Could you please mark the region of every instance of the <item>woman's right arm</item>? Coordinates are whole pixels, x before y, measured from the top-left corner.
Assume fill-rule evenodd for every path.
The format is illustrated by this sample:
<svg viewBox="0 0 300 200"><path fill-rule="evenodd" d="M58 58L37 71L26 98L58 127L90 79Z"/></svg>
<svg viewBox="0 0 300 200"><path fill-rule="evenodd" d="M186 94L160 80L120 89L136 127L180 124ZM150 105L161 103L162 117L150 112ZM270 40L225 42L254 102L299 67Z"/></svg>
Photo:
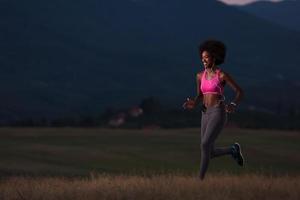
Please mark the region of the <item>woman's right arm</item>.
<svg viewBox="0 0 300 200"><path fill-rule="evenodd" d="M190 110L193 109L202 101L203 95L200 89L201 79L201 77L202 73L197 73L196 78L197 92L197 96L193 99L187 98L186 102L183 104L183 108L186 109Z"/></svg>
<svg viewBox="0 0 300 200"><path fill-rule="evenodd" d="M198 73L197 72L196 79L197 91L197 95L194 99L195 105L195 107L201 102L203 98L203 94L200 89L201 81L200 81L202 76L202 72Z"/></svg>

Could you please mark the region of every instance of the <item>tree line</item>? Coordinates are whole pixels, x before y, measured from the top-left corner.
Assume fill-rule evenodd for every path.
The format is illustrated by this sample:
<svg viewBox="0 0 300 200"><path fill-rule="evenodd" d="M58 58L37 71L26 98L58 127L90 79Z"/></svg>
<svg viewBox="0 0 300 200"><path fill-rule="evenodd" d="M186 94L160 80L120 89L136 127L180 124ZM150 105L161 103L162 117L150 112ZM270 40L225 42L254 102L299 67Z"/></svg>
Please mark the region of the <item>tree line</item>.
<svg viewBox="0 0 300 200"><path fill-rule="evenodd" d="M149 97L142 100L140 104L132 107L119 109L109 108L97 115L85 115L74 117L64 117L53 119L42 118L38 119L25 119L8 122L1 124L1 126L18 127L92 127L115 128L134 128L143 129L166 128L176 128L199 127L201 126L201 113L200 109L189 111L181 109L176 109L172 108L166 109L159 100L158 98L153 97ZM240 110L237 112L229 115L227 126L241 128L266 129L281 129L300 130L300 114L294 111L290 111L284 114L280 113L269 113L253 110Z"/></svg>

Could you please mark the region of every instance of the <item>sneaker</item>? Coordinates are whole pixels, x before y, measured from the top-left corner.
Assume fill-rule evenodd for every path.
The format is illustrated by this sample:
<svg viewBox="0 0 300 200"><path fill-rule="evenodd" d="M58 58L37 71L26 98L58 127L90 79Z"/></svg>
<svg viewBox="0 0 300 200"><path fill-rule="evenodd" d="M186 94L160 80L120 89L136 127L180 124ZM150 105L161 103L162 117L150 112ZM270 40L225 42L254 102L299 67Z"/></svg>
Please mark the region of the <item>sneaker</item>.
<svg viewBox="0 0 300 200"><path fill-rule="evenodd" d="M231 154L234 159L235 159L238 164L238 165L243 166L244 164L244 160L243 156L241 152L241 148L239 144L238 143L234 143L232 146L232 154Z"/></svg>

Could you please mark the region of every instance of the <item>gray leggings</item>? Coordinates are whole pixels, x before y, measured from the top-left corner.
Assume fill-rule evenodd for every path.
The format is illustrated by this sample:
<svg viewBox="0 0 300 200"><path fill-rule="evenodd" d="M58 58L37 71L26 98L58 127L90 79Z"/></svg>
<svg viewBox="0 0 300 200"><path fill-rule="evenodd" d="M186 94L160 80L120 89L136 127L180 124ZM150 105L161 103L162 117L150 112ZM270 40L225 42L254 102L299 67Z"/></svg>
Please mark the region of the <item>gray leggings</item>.
<svg viewBox="0 0 300 200"><path fill-rule="evenodd" d="M222 130L227 120L227 114L225 110L223 105L218 105L220 106L207 108L205 112L202 112L201 127L201 156L200 175L200 179L204 179L204 177L208 167L209 161L212 158L229 154L231 154L231 147L221 148L215 148L214 145L216 139Z"/></svg>

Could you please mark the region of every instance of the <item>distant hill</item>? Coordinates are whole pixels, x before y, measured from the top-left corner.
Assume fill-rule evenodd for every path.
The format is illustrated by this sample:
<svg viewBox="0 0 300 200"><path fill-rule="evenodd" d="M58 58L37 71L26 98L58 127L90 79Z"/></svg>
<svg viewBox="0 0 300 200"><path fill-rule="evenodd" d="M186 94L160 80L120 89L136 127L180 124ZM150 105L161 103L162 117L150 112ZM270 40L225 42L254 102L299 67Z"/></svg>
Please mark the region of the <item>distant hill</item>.
<svg viewBox="0 0 300 200"><path fill-rule="evenodd" d="M300 8L300 1L298 0L286 0L278 2L260 1L245 5L246 6L236 6L242 10L246 11L249 13L270 21L281 25L281 26L289 28L295 30L300 31L300 14L299 16Z"/></svg>
<svg viewBox="0 0 300 200"><path fill-rule="evenodd" d="M217 38L223 40L228 47L228 56L223 68L232 74L246 91L245 105L263 106L270 110L279 100L280 96L276 87L282 87L284 98L281 102L298 102L295 92L290 93L291 89L299 88L299 69L300 35L296 32L265 21L239 10L216 1L206 0L163 0L115 0L111 1L99 0L82 1L60 0L45 1L33 0L28 1L4 0L0 2L0 98L0 117L2 121L30 117L53 117L69 115L79 115L89 113L98 113L109 107L120 107L138 104L142 98L150 96L158 97L164 103L171 107L180 107L182 102L187 96L195 94L195 72L202 70L197 52L197 44L208 38Z"/></svg>

